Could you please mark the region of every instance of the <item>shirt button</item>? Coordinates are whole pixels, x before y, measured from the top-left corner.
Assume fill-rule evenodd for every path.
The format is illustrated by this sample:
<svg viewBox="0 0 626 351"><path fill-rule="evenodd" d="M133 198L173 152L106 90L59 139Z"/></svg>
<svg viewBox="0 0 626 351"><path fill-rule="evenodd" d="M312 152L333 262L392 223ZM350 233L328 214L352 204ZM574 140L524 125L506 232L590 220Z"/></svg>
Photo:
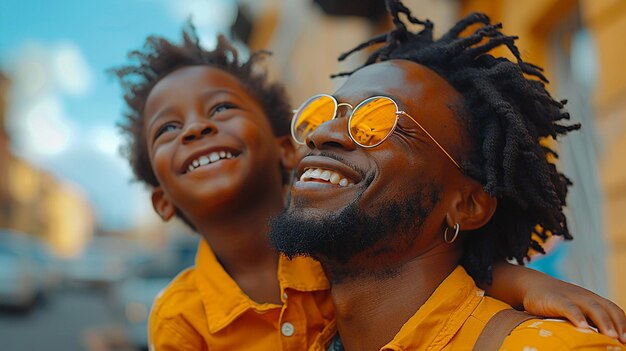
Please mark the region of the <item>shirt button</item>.
<svg viewBox="0 0 626 351"><path fill-rule="evenodd" d="M284 299L286 300L288 297L288 295L285 291L283 294Z"/></svg>
<svg viewBox="0 0 626 351"><path fill-rule="evenodd" d="M286 322L282 324L281 328L281 332L284 336L288 337L292 336L295 332L295 328L294 325L288 322Z"/></svg>

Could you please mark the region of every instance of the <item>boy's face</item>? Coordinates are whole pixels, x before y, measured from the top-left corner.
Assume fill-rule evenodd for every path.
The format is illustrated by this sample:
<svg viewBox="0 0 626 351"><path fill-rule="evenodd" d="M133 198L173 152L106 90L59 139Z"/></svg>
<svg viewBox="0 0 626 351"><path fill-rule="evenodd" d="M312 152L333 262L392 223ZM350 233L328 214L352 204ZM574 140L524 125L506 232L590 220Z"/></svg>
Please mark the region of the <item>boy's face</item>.
<svg viewBox="0 0 626 351"><path fill-rule="evenodd" d="M158 82L148 96L144 110L144 129L149 157L159 185L153 192L153 203L157 211L165 219L169 219L177 207L193 223L195 218L200 218L249 205L269 191L281 192L281 164L289 146L288 137L276 138L262 108L235 77L220 69L208 66L191 66L176 70Z"/></svg>

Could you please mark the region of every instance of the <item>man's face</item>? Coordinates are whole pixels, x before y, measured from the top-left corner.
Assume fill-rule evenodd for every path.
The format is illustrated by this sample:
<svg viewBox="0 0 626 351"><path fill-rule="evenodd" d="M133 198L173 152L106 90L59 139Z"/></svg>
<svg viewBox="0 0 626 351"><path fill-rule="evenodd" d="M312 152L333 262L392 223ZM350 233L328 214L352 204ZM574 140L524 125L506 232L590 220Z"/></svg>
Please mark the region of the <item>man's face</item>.
<svg viewBox="0 0 626 351"><path fill-rule="evenodd" d="M277 142L267 118L261 107L235 77L217 68L206 66L192 66L176 70L158 82L149 94L144 111L146 143L153 170L161 188L168 199L188 217L209 215L215 210L240 206L252 201L255 196L264 191L281 188L280 155Z"/></svg>
<svg viewBox="0 0 626 351"><path fill-rule="evenodd" d="M412 247L420 251L429 251L439 240L445 220L445 203L451 181L449 175L459 171L451 161L416 124L406 117L400 117L395 131L379 147L363 148L355 144L348 134L347 116L350 109L338 108L339 117L321 125L309 135L307 142L311 152L299 164L295 181L292 186L290 203L284 214L275 220L270 238L278 249L290 255L310 255L316 258L345 262L356 255L367 253L370 257ZM355 106L366 98L380 95L394 98L399 107L420 123L456 159L453 150L458 150L461 128L452 107L460 102L460 95L442 77L422 66L405 60L395 60L368 66L354 73L334 95L338 101ZM328 172L338 183L321 179L310 172L322 173ZM419 235L419 233L438 233L431 235Z"/></svg>

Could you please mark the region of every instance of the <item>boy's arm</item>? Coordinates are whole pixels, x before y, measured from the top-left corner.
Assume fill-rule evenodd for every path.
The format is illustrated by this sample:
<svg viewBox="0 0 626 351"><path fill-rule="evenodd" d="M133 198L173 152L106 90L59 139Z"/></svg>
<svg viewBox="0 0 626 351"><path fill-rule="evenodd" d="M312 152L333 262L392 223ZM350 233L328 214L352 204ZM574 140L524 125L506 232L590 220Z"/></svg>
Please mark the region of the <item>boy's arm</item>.
<svg viewBox="0 0 626 351"><path fill-rule="evenodd" d="M548 317L565 317L576 326L582 328L588 327L587 319L591 321L599 329L601 333L614 338L619 338L622 343L626 343L626 316L621 308L614 303L586 289L554 278L535 270L501 261L494 264L492 285L479 284L489 295L501 300L518 309L525 310L532 314Z"/></svg>

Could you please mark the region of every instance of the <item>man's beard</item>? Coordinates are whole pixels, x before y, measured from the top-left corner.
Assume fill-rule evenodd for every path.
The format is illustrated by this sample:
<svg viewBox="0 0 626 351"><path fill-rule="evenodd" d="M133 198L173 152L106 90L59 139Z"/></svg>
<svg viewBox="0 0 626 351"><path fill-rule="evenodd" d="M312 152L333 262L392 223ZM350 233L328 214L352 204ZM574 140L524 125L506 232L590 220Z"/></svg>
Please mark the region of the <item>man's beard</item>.
<svg viewBox="0 0 626 351"><path fill-rule="evenodd" d="M433 183L416 191L403 201L389 201L367 211L359 207L359 198L337 213L312 214L297 203L292 206L288 206L282 213L272 220L269 235L270 242L273 247L291 258L297 256L309 256L318 260L329 261L343 265L356 255L370 249L368 253L375 257L399 247L406 247L411 245L420 232L421 226L433 207L439 200L440 191Z"/></svg>

